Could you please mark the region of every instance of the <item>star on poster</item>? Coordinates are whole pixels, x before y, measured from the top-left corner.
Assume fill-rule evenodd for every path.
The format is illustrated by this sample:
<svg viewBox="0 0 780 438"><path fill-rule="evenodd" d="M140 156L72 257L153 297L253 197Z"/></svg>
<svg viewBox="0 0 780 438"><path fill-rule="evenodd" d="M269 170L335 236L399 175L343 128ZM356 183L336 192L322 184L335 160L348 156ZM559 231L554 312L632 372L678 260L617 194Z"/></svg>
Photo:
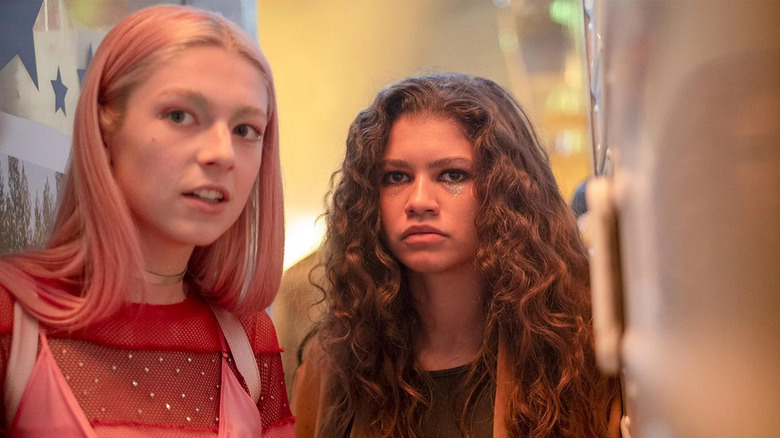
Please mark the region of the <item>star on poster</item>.
<svg viewBox="0 0 780 438"><path fill-rule="evenodd" d="M65 96L69 88L63 84L59 67L58 67L56 80L50 80L55 96L55 113L60 109L62 109L64 115L66 115L65 104Z"/></svg>
<svg viewBox="0 0 780 438"><path fill-rule="evenodd" d="M1 0L0 5L0 69L4 68L15 56L19 56L22 63L37 88L39 88L33 33L33 27L44 0Z"/></svg>
<svg viewBox="0 0 780 438"><path fill-rule="evenodd" d="M88 68L92 61L93 55L93 51L92 44L90 44L89 47L88 55L86 65L83 69L77 69L77 73L79 78L79 83L82 84Z"/></svg>

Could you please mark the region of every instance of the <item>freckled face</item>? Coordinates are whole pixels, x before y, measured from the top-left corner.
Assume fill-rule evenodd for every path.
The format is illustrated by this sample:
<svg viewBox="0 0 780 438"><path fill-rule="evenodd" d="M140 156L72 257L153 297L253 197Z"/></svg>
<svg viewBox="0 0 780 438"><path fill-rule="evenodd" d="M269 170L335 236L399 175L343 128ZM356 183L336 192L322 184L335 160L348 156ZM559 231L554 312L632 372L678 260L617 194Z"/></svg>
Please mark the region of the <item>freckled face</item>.
<svg viewBox="0 0 780 438"><path fill-rule="evenodd" d="M421 273L438 273L461 269L474 269L473 261L478 245L477 233L474 222L478 208L473 185L473 159L472 144L463 134L459 125L452 120L433 117L405 116L400 117L392 127L383 159L383 173L380 191L380 211L384 237L391 251L408 269Z"/></svg>
<svg viewBox="0 0 780 438"><path fill-rule="evenodd" d="M145 247L191 248L212 243L234 223L244 208L260 169L263 133L267 124L268 96L265 82L258 68L240 56L216 47L202 47L184 50L169 62L155 68L150 76L130 93L121 128L105 138L115 179L128 205Z"/></svg>

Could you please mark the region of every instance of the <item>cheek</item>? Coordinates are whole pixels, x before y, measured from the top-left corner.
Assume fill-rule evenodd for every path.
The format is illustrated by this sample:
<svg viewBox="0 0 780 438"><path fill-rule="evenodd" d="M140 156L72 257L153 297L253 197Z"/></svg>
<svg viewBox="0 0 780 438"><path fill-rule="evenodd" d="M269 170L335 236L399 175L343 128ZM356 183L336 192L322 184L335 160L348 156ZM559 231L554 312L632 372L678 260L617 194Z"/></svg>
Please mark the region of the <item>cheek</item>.
<svg viewBox="0 0 780 438"><path fill-rule="evenodd" d="M247 201L252 190L259 178L261 170L261 166L260 159L254 155L243 162L243 165L236 176L235 182L237 194L242 197L243 204Z"/></svg>
<svg viewBox="0 0 780 438"><path fill-rule="evenodd" d="M446 185L447 191L454 197L458 197L463 191L465 187L466 189L466 183L464 182L458 182L456 183L451 183Z"/></svg>
<svg viewBox="0 0 780 438"><path fill-rule="evenodd" d="M383 230L389 226L392 226L392 219L394 216L395 208L395 204L392 197L389 197L385 192L380 196L379 207L380 221L382 225Z"/></svg>
<svg viewBox="0 0 780 438"><path fill-rule="evenodd" d="M242 179L247 178L254 180L255 177L260 174L262 166L262 156L260 151L253 150L249 151L247 150L236 154L236 170Z"/></svg>
<svg viewBox="0 0 780 438"><path fill-rule="evenodd" d="M131 135L125 134L115 137L106 145L107 157L112 168L122 167L135 170L136 172L152 174L156 172L163 175L168 175L182 159L177 153L177 148L170 147L168 143L160 142L156 137L146 137L139 135Z"/></svg>
<svg viewBox="0 0 780 438"><path fill-rule="evenodd" d="M258 176L257 173L249 173L242 177L241 181L237 182L236 187L237 194L241 197L242 204L247 202L251 193L253 188L258 180Z"/></svg>
<svg viewBox="0 0 780 438"><path fill-rule="evenodd" d="M468 224L471 228L475 227L475 222L479 207L473 188L467 191L469 192L464 191L461 196L464 202L463 207L463 212L464 218L468 220Z"/></svg>
<svg viewBox="0 0 780 438"><path fill-rule="evenodd" d="M379 205L379 209L380 229L381 237L388 249L392 240L389 237L393 228L392 209L388 199L383 195L380 196Z"/></svg>

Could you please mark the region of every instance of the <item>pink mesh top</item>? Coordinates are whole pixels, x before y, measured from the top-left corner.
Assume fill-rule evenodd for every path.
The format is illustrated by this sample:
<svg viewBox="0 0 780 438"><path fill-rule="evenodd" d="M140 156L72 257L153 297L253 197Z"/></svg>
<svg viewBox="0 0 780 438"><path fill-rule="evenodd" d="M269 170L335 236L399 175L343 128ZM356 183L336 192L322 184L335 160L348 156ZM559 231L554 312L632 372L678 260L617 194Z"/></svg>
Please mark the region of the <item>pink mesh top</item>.
<svg viewBox="0 0 780 438"><path fill-rule="evenodd" d="M184 302L170 305L151 305L129 304L115 319L69 334L41 329L38 358L13 423L4 425L5 434L14 431L14 436L116 436L120 437L157 436L228 437L251 436L261 427L264 437L292 437L293 418L287 401L280 356L274 328L266 312L241 322L248 336L260 373L260 397L256 406L247 393L244 384L224 343L217 321L208 305L196 294L191 294ZM5 381L6 367L10 350L14 303L8 293L0 289L0 382ZM7 417L3 404L0 419ZM32 434L40 427L42 435Z"/></svg>

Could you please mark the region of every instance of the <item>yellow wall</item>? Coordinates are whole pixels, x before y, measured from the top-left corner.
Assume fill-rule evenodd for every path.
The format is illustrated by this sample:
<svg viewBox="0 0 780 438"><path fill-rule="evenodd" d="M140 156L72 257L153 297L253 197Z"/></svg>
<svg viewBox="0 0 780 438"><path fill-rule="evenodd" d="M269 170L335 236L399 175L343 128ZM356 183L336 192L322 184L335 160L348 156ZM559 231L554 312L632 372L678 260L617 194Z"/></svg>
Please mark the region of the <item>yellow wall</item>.
<svg viewBox="0 0 780 438"><path fill-rule="evenodd" d="M324 226L314 222L322 212L331 173L338 167L343 157L347 129L355 115L368 104L379 89L386 84L410 75L436 71L454 71L489 77L505 87L518 91L518 84L529 80L514 70L510 81L505 55L499 47L499 10L489 1L461 0L258 0L258 28L260 44L270 61L275 75L280 115L282 157L287 221L286 268L318 246ZM554 158L554 162L563 172L556 172L566 195L589 171L589 158ZM542 104L526 101L534 97L518 96L530 109L535 121L544 123L543 113L537 116L533 111ZM539 126L544 142L554 137L555 133Z"/></svg>

